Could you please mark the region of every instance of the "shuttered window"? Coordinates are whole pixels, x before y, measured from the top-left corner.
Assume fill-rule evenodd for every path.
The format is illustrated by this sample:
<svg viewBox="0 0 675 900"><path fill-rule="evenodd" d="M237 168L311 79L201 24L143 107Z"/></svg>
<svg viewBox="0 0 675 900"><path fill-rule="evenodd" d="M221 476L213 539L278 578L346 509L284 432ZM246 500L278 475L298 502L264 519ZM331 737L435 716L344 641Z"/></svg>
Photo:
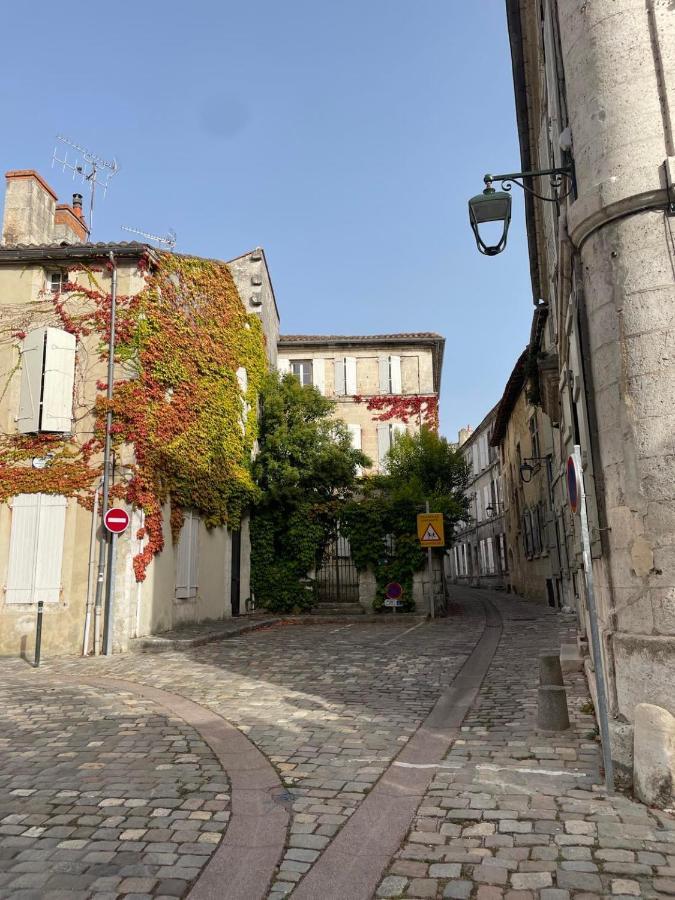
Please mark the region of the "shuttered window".
<svg viewBox="0 0 675 900"><path fill-rule="evenodd" d="M22 494L14 497L11 504L12 512L8 572L5 598L7 603L58 602L61 592L61 575L67 498L59 495L39 494Z"/></svg>
<svg viewBox="0 0 675 900"><path fill-rule="evenodd" d="M192 510L186 510L177 548L176 593L176 599L190 599L197 596L198 588L198 545L200 519Z"/></svg>
<svg viewBox="0 0 675 900"><path fill-rule="evenodd" d="M303 386L311 386L313 382L312 373L312 359L307 359L303 360L292 360L290 364L291 366L291 370Z"/></svg>
<svg viewBox="0 0 675 900"><path fill-rule="evenodd" d="M397 437L407 432L406 426L400 423L386 424L377 426L378 446L378 462L381 469L385 467L386 463L386 457L393 443Z"/></svg>
<svg viewBox="0 0 675 900"><path fill-rule="evenodd" d="M351 356L337 357L334 362L335 370L335 394L339 396L354 396L357 392L356 365L356 358Z"/></svg>
<svg viewBox="0 0 675 900"><path fill-rule="evenodd" d="M350 434L352 447L358 450L362 450L362 434L360 425L352 424L348 424L347 427ZM356 470L357 477L362 474L362 470L360 466Z"/></svg>
<svg viewBox="0 0 675 900"><path fill-rule="evenodd" d="M325 359L313 359L313 381L314 387L318 389L321 394L325 394Z"/></svg>
<svg viewBox="0 0 675 900"><path fill-rule="evenodd" d="M17 418L18 431L22 433L45 432L70 432L72 425L76 337L60 329L48 327L33 330L23 339L21 351L21 381L19 411Z"/></svg>
<svg viewBox="0 0 675 900"><path fill-rule="evenodd" d="M277 359L277 370L282 376L290 372L290 360L286 358L281 358L281 357Z"/></svg>
<svg viewBox="0 0 675 900"><path fill-rule="evenodd" d="M379 357L379 370L380 392L386 394L401 394L402 390L401 373L401 356L384 355Z"/></svg>

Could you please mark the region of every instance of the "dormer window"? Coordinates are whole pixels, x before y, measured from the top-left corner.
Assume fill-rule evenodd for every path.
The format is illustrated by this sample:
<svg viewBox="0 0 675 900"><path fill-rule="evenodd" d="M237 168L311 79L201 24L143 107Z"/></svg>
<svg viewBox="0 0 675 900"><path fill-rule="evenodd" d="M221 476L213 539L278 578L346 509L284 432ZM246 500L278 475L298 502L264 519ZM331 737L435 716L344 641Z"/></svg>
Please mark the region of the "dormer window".
<svg viewBox="0 0 675 900"><path fill-rule="evenodd" d="M50 272L48 279L49 291L54 294L62 291L64 286L68 279L66 273L60 272Z"/></svg>

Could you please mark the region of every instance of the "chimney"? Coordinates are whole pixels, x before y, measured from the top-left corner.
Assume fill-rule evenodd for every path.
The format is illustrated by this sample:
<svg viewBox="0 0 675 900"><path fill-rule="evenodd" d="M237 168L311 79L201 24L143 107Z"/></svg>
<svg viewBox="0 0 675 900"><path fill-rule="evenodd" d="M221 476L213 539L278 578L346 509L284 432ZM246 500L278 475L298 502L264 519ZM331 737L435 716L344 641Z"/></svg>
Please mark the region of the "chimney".
<svg viewBox="0 0 675 900"><path fill-rule="evenodd" d="M60 204L56 207L54 231L54 240L63 243L73 244L86 242L89 232L83 215L81 194L75 193L72 198L72 206L65 204Z"/></svg>
<svg viewBox="0 0 675 900"><path fill-rule="evenodd" d="M57 195L38 173L32 170L14 170L6 173L6 187L2 234L2 244L42 244L51 243L54 239L54 226Z"/></svg>

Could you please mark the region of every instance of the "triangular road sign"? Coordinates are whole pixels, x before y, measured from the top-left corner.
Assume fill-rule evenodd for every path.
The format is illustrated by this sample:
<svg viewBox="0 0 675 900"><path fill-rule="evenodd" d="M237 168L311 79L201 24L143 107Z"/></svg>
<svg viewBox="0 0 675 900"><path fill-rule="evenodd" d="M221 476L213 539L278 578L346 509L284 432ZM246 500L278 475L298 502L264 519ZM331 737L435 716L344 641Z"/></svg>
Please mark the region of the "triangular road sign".
<svg viewBox="0 0 675 900"><path fill-rule="evenodd" d="M429 524L421 539L422 542L440 541L440 537L434 528L431 524Z"/></svg>

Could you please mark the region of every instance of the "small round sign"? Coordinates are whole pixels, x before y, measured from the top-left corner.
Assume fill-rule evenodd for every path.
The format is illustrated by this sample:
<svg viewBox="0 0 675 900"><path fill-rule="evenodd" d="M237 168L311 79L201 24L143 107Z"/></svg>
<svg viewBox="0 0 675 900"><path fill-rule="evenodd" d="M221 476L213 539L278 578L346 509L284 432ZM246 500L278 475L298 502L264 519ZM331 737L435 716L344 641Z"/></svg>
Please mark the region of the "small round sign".
<svg viewBox="0 0 675 900"><path fill-rule="evenodd" d="M578 503L578 486L576 466L574 458L569 455L567 462L567 479L568 497L571 510L573 513L577 513Z"/></svg>
<svg viewBox="0 0 675 900"><path fill-rule="evenodd" d="M130 517L126 509L113 507L106 512L104 516L104 524L107 530L112 533L117 534L124 532L129 525L130 521Z"/></svg>
<svg viewBox="0 0 675 900"><path fill-rule="evenodd" d="M403 592L403 588L401 584L397 582L392 582L387 584L385 590L387 599L398 599L402 596Z"/></svg>

